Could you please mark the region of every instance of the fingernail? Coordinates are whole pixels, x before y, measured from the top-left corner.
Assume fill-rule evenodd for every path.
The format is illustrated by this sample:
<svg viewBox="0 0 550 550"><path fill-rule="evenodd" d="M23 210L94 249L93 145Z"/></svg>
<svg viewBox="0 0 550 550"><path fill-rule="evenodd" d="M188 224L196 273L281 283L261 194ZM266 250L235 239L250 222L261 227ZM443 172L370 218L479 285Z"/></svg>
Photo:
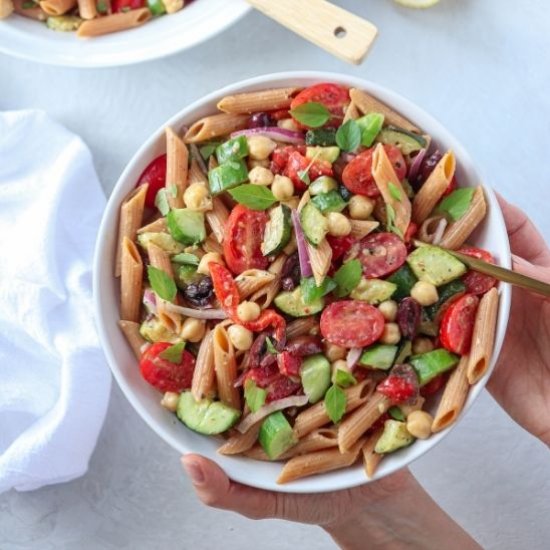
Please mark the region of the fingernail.
<svg viewBox="0 0 550 550"><path fill-rule="evenodd" d="M194 485L199 485L203 483L205 479L204 473L199 463L195 460L191 458L183 457L182 459L182 463L187 474L191 480Z"/></svg>

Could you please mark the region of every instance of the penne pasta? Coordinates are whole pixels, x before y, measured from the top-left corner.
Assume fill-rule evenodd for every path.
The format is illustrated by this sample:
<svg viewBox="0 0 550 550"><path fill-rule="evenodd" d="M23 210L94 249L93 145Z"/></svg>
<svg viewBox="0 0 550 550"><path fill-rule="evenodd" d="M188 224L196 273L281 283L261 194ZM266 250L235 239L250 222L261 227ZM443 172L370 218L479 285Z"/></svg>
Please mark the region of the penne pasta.
<svg viewBox="0 0 550 550"><path fill-rule="evenodd" d="M42 0L39 4L42 10L47 14L52 16L56 16L63 15L76 6L76 0Z"/></svg>
<svg viewBox="0 0 550 550"><path fill-rule="evenodd" d="M162 217L146 225L141 227L137 230L137 234L147 233L152 232L152 233L163 232L167 232L166 218Z"/></svg>
<svg viewBox="0 0 550 550"><path fill-rule="evenodd" d="M83 19L87 20L94 19L98 14L95 0L77 0L79 16Z"/></svg>
<svg viewBox="0 0 550 550"><path fill-rule="evenodd" d="M317 286L320 286L328 273L331 265L332 255L332 249L327 240L323 239L316 248L308 242L306 242L313 275Z"/></svg>
<svg viewBox="0 0 550 550"><path fill-rule="evenodd" d="M235 280L241 299L245 299L274 280L276 276L268 271L257 269L250 269L242 272Z"/></svg>
<svg viewBox="0 0 550 550"><path fill-rule="evenodd" d="M263 420L260 420L243 434L237 431L218 449L218 453L225 455L241 454L251 449L257 441L259 433Z"/></svg>
<svg viewBox="0 0 550 550"><path fill-rule="evenodd" d="M240 410L241 406L240 392L234 385L237 375L237 371L235 355L233 346L230 341L225 328L218 325L213 329L213 335L214 365L216 377L218 395L221 401L233 408Z"/></svg>
<svg viewBox="0 0 550 550"><path fill-rule="evenodd" d="M13 4L8 0L3 0L4 4L4 8L5 18L9 15L8 10L9 12L12 7L14 12L22 16L27 18L32 19L43 22L47 20L48 14L37 4L33 7L23 7L23 5L27 6L27 0L13 0Z"/></svg>
<svg viewBox="0 0 550 550"><path fill-rule="evenodd" d="M223 249L221 245L218 241L213 235L209 235L203 243L203 248L206 253L210 252L217 253L223 256Z"/></svg>
<svg viewBox="0 0 550 550"><path fill-rule="evenodd" d="M213 336L213 332L209 329L201 342L197 356L192 380L191 391L194 398L197 401L204 398L212 398L215 394L215 374L214 359Z"/></svg>
<svg viewBox="0 0 550 550"><path fill-rule="evenodd" d="M184 208L183 195L187 185L188 165L189 154L187 147L179 136L175 133L173 129L168 127L165 131L166 137L167 162L166 165L166 194L170 208Z"/></svg>
<svg viewBox="0 0 550 550"><path fill-rule="evenodd" d="M360 113L356 105L352 100L348 105L346 109L344 119L343 121L344 123L352 119L354 120L360 117Z"/></svg>
<svg viewBox="0 0 550 550"><path fill-rule="evenodd" d="M359 408L341 422L338 433L338 444L341 452L346 452L355 444L376 421L379 417L387 411L391 405L391 401L385 396L379 393L374 392L371 398Z"/></svg>
<svg viewBox="0 0 550 550"><path fill-rule="evenodd" d="M125 12L116 13L91 20L84 21L77 30L77 36L84 38L93 37L134 28L142 25L150 20L152 16L151 11L147 8L141 8Z"/></svg>
<svg viewBox="0 0 550 550"><path fill-rule="evenodd" d="M268 272L274 275L274 279L251 295L250 300L257 303L263 309L267 308L271 303L280 290L281 272L283 266L286 260L286 254L280 254L273 262L269 268Z"/></svg>
<svg viewBox="0 0 550 550"><path fill-rule="evenodd" d="M471 204L466 213L459 219L448 226L444 233L440 246L451 249L457 249L465 243L475 229L481 222L485 216L487 209L483 188L479 186L474 193Z"/></svg>
<svg viewBox="0 0 550 550"><path fill-rule="evenodd" d="M199 164L195 159L192 159L189 167L188 176L188 184L189 186L195 183L203 184L206 188L208 186L208 182L207 178Z"/></svg>
<svg viewBox="0 0 550 550"><path fill-rule="evenodd" d="M308 434L286 452L281 455L279 459L284 460L296 456L331 448L337 447L337 428L321 428Z"/></svg>
<svg viewBox="0 0 550 550"><path fill-rule="evenodd" d="M467 370L467 376L469 384L475 384L485 373L489 367L493 349L496 327L499 297L497 288L493 288L481 298L476 316L472 340L472 345Z"/></svg>
<svg viewBox="0 0 550 550"><path fill-rule="evenodd" d="M142 347L148 342L140 335L140 324L136 322L122 320L118 320L118 324L123 333L135 356L139 360L142 354Z"/></svg>
<svg viewBox="0 0 550 550"><path fill-rule="evenodd" d="M143 263L136 245L125 236L122 244L121 265L121 274L120 283L121 287L120 308L120 314L121 320L137 322L140 317L140 312L142 296Z"/></svg>
<svg viewBox="0 0 550 550"><path fill-rule="evenodd" d="M350 236L355 239L359 240L363 238L369 234L375 229L379 227L380 223L376 221L366 220L350 220L351 227L351 231Z"/></svg>
<svg viewBox="0 0 550 550"><path fill-rule="evenodd" d="M275 462L279 460L279 459L274 460L270 459L263 449L260 445L255 445L249 449L241 453L248 458L253 458L251 459L270 462Z"/></svg>
<svg viewBox="0 0 550 550"><path fill-rule="evenodd" d="M469 356L465 355L461 359L458 365L451 374L445 386L444 391L438 406L431 428L433 433L439 432L455 422L463 408L465 402L469 391L469 384L467 375L469 360Z"/></svg>
<svg viewBox="0 0 550 550"><path fill-rule="evenodd" d="M313 329L319 329L319 320L314 316L309 316L296 319L288 324L286 332L288 341L299 336L310 334Z"/></svg>
<svg viewBox="0 0 550 550"><path fill-rule="evenodd" d="M383 455L374 452L375 446L384 429L380 428L370 435L362 447L363 463L366 474L368 478L372 478L379 464L383 457Z"/></svg>
<svg viewBox="0 0 550 550"><path fill-rule="evenodd" d="M249 115L223 113L205 117L194 123L185 134L184 139L185 143L195 143L203 141L207 141L215 138L228 135L235 131L246 128L249 120Z"/></svg>
<svg viewBox="0 0 550 550"><path fill-rule="evenodd" d="M443 196L451 181L455 173L456 163L454 154L449 150L441 159L414 198L412 206L412 220L419 225L430 215L434 208Z"/></svg>
<svg viewBox="0 0 550 550"><path fill-rule="evenodd" d="M352 101L363 114L374 112L380 113L384 115L384 124L396 126L411 132L420 133L420 130L416 126L392 109L369 94L361 90L351 88L350 93L350 97Z"/></svg>
<svg viewBox="0 0 550 550"><path fill-rule="evenodd" d="M223 243L226 223L229 216L229 212L222 200L218 197L213 197L212 202L212 210L205 212L205 218L213 234L221 245Z"/></svg>
<svg viewBox="0 0 550 550"><path fill-rule="evenodd" d="M293 99L301 89L292 86L291 88L280 88L243 93L224 97L218 102L217 107L220 111L236 114L251 114L256 112L267 111L280 110L289 108Z"/></svg>

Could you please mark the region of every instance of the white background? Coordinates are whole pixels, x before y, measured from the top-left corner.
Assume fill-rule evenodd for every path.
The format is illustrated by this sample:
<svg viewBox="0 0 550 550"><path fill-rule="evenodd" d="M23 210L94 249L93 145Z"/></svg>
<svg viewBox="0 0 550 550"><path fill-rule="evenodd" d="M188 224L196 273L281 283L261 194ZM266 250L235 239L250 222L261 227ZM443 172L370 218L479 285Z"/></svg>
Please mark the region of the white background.
<svg viewBox="0 0 550 550"><path fill-rule="evenodd" d="M0 56L0 109L41 108L84 138L91 148L104 189L108 193L128 160L145 138L180 108L204 94L230 82L263 73L284 70L321 69L359 75L396 90L439 118L467 147L488 184L528 211L550 241L548 206L550 199L550 12L546 1L513 2L509 0L444 0L433 10L416 12L397 7L389 0L347 0L338 3L370 19L378 26L381 34L367 61L360 68L345 65L256 13L248 16L224 34L199 47L164 60L126 68L82 71L43 66ZM191 548L258 549L333 548L327 537L319 529L271 521L254 523L231 514L209 510L198 504L179 466L178 456L142 423L115 386L107 419L87 475L79 480L29 493L11 493L0 497L0 548L7 550L27 548L108 549ZM440 445L411 468L435 499L488 549L547 549L550 538L550 457L548 450L511 422L486 392L455 431Z"/></svg>

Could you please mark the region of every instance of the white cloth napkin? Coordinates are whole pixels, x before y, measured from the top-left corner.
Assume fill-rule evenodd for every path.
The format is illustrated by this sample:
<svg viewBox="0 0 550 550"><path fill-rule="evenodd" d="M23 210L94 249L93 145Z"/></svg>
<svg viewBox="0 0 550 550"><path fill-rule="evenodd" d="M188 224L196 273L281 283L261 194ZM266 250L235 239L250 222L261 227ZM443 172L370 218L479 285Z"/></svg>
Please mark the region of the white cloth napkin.
<svg viewBox="0 0 550 550"><path fill-rule="evenodd" d="M37 110L0 113L0 493L9 489L30 490L49 484L67 481L85 473L106 413L110 388L110 375L98 342L93 319L91 270L94 244L105 201L88 149L79 138Z"/></svg>

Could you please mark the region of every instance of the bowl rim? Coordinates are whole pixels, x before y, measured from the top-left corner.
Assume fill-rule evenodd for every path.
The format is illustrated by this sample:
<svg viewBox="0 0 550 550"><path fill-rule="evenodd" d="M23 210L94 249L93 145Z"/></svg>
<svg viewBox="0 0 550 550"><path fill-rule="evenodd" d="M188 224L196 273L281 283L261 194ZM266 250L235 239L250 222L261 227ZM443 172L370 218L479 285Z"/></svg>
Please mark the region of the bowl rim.
<svg viewBox="0 0 550 550"><path fill-rule="evenodd" d="M111 346L102 317L100 280L101 263L108 229L118 215L119 203L127 193L125 181L144 155L148 153L163 134L166 126L178 126L184 117L223 96L264 86L275 85L282 80L307 80L313 82L337 82L350 86L361 87L379 97L422 126L436 127L440 138L454 150L459 165L467 166L470 172L480 181L479 174L470 156L459 141L434 117L407 99L384 87L368 80L344 74L320 71L289 71L262 75L239 81L212 92L183 108L153 132L133 156L117 181L109 198L102 220L96 244L93 268L93 290L94 314L101 344L112 372L121 390L140 416L163 440L180 453L194 452L182 439L178 440L156 421L133 395L133 390L118 368L115 351ZM505 337L511 303L511 286L500 282L499 289L500 293L499 315L493 355L490 367L480 381L471 389L464 407L456 421L446 429L431 436L423 447L404 460L398 461L385 469L383 473L370 479L365 476L362 468L346 469L356 474L338 482L331 476L332 472L277 486L274 479L258 479L234 465L240 458L219 455L215 460L224 468L229 477L235 481L263 489L292 493L316 493L350 488L375 481L411 464L439 443L459 424L478 398L493 371ZM494 192L491 187L484 185L494 222L499 228L503 240L500 263L504 267L511 267L511 254L504 220Z"/></svg>

